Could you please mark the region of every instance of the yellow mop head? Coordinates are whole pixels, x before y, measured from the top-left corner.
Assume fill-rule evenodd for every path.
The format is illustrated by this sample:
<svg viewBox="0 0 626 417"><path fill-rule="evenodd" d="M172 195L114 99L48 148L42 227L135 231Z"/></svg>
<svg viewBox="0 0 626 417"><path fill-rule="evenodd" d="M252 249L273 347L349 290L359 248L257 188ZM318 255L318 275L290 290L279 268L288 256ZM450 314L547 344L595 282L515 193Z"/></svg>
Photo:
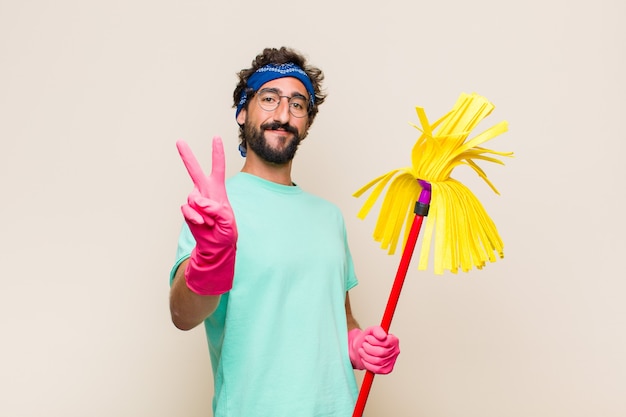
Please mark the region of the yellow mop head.
<svg viewBox="0 0 626 417"><path fill-rule="evenodd" d="M488 154L509 157L513 152L498 152L478 146L506 131L508 127L507 121L503 121L471 139L467 140L473 128L493 111L494 105L480 95L462 93L452 110L431 125L423 108L415 107L421 127L411 124L422 133L412 149L412 166L393 170L373 180L354 193L354 197L359 197L372 187L375 187L357 215L363 220L370 211L385 187L389 184L388 191L383 200L373 236L390 255L395 252L403 226L412 218L414 205L422 189L417 179L429 182L432 188L432 194L418 266L419 271L427 268L431 242L434 234L434 272L442 275L445 269L457 274L459 268L465 272L469 271L473 265L480 269L489 261L494 262L497 256L503 257L503 244L495 225L473 193L464 185L450 176L453 169L460 164L468 165L499 195L498 191L475 161L480 160L502 164L501 160ZM406 243L409 227L404 226L403 244Z"/></svg>

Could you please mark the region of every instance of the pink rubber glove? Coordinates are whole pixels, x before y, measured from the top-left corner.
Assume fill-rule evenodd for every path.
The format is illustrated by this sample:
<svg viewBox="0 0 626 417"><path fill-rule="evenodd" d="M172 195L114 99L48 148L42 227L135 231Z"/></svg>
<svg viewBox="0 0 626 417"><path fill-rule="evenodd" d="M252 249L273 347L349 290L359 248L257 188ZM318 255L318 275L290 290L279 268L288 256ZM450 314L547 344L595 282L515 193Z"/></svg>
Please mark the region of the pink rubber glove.
<svg viewBox="0 0 626 417"><path fill-rule="evenodd" d="M189 262L185 271L185 277L187 285L191 290L200 295L217 295L225 293L232 288L237 240L238 236L234 214L228 200L225 187L225 159L221 137L215 136L212 143L212 168L211 175L207 177L186 142L179 140L176 144L181 157L194 183L194 190L189 194L187 203L181 207L183 215L196 241L196 245L191 254Z"/></svg>
<svg viewBox="0 0 626 417"><path fill-rule="evenodd" d="M354 369L367 370L377 374L387 374L392 371L397 358L400 352L399 345L399 340L396 336L389 334L380 326L372 326L364 330L358 329L351 330L348 334L348 342L350 359Z"/></svg>

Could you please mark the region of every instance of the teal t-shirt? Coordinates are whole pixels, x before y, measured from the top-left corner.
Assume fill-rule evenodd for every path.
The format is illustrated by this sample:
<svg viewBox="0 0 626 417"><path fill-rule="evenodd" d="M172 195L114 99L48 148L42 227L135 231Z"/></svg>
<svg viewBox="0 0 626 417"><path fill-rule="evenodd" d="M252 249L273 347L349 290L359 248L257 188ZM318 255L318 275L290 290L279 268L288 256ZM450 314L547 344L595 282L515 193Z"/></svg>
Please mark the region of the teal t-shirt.
<svg viewBox="0 0 626 417"><path fill-rule="evenodd" d="M283 186L243 172L227 180L228 197L234 212L239 233L233 289L222 296L218 309L204 321L214 376L213 412L216 417L351 417L358 392L354 374L348 355L345 295L357 282L347 240L344 221L338 208L325 200L305 192L298 186ZM180 263L188 257L195 243L185 223L180 237L176 263L172 271L172 276Z"/></svg>

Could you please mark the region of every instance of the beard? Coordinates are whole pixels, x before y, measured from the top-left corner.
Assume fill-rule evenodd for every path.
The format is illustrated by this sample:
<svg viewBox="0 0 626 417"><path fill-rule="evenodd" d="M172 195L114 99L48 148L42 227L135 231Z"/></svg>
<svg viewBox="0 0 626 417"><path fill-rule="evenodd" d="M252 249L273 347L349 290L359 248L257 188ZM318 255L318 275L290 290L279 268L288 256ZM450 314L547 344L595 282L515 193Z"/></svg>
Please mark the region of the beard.
<svg viewBox="0 0 626 417"><path fill-rule="evenodd" d="M259 157L267 162L274 164L281 165L288 163L294 158L300 143L304 138L304 136L301 137L297 129L289 124L268 123L260 125L260 129L256 129L254 126L246 124L244 127L244 136L248 147L254 151ZM287 139L282 139L281 144L286 146L276 149L272 147L268 144L264 134L266 130L276 130L283 129L286 133L291 133L294 137L286 144Z"/></svg>

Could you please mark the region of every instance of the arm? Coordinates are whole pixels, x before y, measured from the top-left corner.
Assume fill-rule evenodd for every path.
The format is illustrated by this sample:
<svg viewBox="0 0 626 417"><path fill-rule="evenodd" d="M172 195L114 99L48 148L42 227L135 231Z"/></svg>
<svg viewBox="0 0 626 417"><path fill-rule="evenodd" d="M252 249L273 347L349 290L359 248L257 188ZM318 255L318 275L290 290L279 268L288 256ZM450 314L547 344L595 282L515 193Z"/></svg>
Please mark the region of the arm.
<svg viewBox="0 0 626 417"><path fill-rule="evenodd" d="M347 293L346 291L345 306L348 332L352 331L351 330L360 328L359 324L355 318L352 313L348 291Z"/></svg>
<svg viewBox="0 0 626 417"><path fill-rule="evenodd" d="M176 327L182 330L189 330L194 328L205 320L208 316L214 312L218 305L221 297L220 295L200 295L190 290L185 281L184 273L189 262L189 258L180 264L175 275L170 291L170 311L172 321Z"/></svg>
<svg viewBox="0 0 626 417"><path fill-rule="evenodd" d="M175 273L170 292L170 309L172 321L179 329L188 330L197 326L217 308L221 295L232 288L236 252L237 232L234 214L229 204L225 187L224 172L224 153L221 138L215 137L213 141L213 163L211 175L207 177L187 144L178 140L177 146L183 161L194 183L194 190L189 194L187 203L180 208L195 240L195 245L188 259L182 262Z"/></svg>

